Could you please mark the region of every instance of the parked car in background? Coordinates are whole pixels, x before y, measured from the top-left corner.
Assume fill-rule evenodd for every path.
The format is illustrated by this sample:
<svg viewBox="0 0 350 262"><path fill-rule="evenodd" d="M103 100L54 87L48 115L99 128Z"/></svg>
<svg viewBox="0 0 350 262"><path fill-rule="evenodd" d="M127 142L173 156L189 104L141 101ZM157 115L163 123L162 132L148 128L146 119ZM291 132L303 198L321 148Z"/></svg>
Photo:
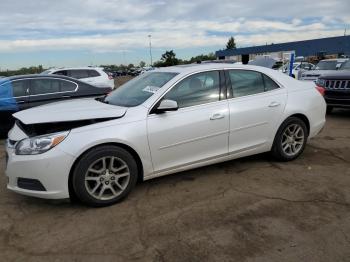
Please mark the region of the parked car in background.
<svg viewBox="0 0 350 262"><path fill-rule="evenodd" d="M259 57L258 57L253 60L249 61L249 63L247 64L251 65L260 66L276 70L280 69L283 65L283 62L275 59L271 57L267 56L261 56Z"/></svg>
<svg viewBox="0 0 350 262"><path fill-rule="evenodd" d="M54 75L25 75L21 76L15 76L1 79L0 82L0 133L4 134L13 126L14 122L12 114L22 110L41 105L53 102L69 99L85 97L94 97L104 95L112 91L111 87L104 88L99 88L69 77Z"/></svg>
<svg viewBox="0 0 350 262"><path fill-rule="evenodd" d="M244 65L238 66L226 64L202 64L161 68L145 73L121 86L103 99L87 99L57 103L19 112L14 115L17 120L15 125L9 133L7 148L8 159L6 173L9 181L7 187L15 192L36 197L58 199L74 196L90 206L105 206L118 202L127 196L135 185L137 180L145 180L202 166L269 151L278 160L289 161L297 158L303 151L309 138L316 136L325 124L326 103L313 84L299 81L273 70L262 67Z"/></svg>
<svg viewBox="0 0 350 262"><path fill-rule="evenodd" d="M303 72L301 75L300 80L308 81L312 81L316 82L317 78L321 76L323 74L331 73L337 70L341 67L343 63L345 63L349 59L345 59L341 58L343 59L330 59L322 60L315 66L314 70L308 71Z"/></svg>
<svg viewBox="0 0 350 262"><path fill-rule="evenodd" d="M339 70L334 72L325 74L320 76L316 82L317 87L320 91L324 93L324 95L327 105L327 112L329 113L335 108L350 108L350 61L346 61L348 62L343 63Z"/></svg>
<svg viewBox="0 0 350 262"><path fill-rule="evenodd" d="M300 71L309 71L313 69L314 69L315 65L312 64L307 62L295 62L294 64L293 62L292 73L292 77L296 79L300 78L299 77ZM282 67L282 72L286 74L289 74L289 63Z"/></svg>
<svg viewBox="0 0 350 262"><path fill-rule="evenodd" d="M113 75L108 73L109 72L105 72L103 68L95 67L81 67L77 68L55 68L44 71L42 74L51 74L67 76L73 78L78 79L83 82L85 82L91 85L98 87L106 88L110 88L114 89L114 80Z"/></svg>

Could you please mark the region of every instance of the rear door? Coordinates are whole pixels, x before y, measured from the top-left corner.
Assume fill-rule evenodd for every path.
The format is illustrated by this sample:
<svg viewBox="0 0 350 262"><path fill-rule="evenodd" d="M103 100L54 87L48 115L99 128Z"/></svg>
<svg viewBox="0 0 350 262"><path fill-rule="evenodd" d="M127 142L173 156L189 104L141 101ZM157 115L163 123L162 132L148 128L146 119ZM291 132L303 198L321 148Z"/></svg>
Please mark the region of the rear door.
<svg viewBox="0 0 350 262"><path fill-rule="evenodd" d="M240 153L246 151L263 150L268 148L274 137L274 133L281 118L285 107L287 96L286 88L281 87L269 77L257 71L232 69L225 72L231 86L229 103L230 117L229 149L230 153Z"/></svg>
<svg viewBox="0 0 350 262"><path fill-rule="evenodd" d="M62 99L62 95L60 91L60 81L54 78L34 78L30 80L29 97L29 107L33 107L53 102L58 101Z"/></svg>

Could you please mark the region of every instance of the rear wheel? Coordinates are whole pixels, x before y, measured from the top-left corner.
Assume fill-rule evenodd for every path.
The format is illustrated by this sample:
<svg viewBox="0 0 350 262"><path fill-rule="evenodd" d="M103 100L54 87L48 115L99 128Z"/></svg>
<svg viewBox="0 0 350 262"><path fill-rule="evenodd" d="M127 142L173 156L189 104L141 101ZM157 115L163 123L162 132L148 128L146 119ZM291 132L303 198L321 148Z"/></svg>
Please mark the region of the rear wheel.
<svg viewBox="0 0 350 262"><path fill-rule="evenodd" d="M290 117L284 122L283 122L276 135L273 146L271 152L273 156L277 159L281 161L290 161L295 159L304 151L307 140L308 134L307 128L305 123L301 119L294 117Z"/></svg>
<svg viewBox="0 0 350 262"><path fill-rule="evenodd" d="M101 146L89 152L80 159L73 173L72 183L74 191L79 200L88 205L98 207L111 205L120 201L127 196L136 184L138 171L136 162L130 153L124 149L116 146Z"/></svg>

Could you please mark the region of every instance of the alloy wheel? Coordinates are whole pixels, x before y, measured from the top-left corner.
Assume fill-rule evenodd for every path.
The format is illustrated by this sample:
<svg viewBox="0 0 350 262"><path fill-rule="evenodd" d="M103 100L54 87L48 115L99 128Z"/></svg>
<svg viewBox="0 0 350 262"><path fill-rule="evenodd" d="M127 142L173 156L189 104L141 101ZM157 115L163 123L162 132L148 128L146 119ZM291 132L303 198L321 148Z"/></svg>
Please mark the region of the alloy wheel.
<svg viewBox="0 0 350 262"><path fill-rule="evenodd" d="M127 187L129 183L130 179L130 171L128 166L125 161L117 157L113 156L107 156L109 157L104 157L97 160L89 166L85 175L85 186L87 191L90 195L96 199L101 200L110 200L120 195Z"/></svg>
<svg viewBox="0 0 350 262"><path fill-rule="evenodd" d="M296 155L302 150L305 138L305 136L303 128L298 124L292 124L288 126L287 126L282 136L282 149L285 154L289 156L294 156Z"/></svg>

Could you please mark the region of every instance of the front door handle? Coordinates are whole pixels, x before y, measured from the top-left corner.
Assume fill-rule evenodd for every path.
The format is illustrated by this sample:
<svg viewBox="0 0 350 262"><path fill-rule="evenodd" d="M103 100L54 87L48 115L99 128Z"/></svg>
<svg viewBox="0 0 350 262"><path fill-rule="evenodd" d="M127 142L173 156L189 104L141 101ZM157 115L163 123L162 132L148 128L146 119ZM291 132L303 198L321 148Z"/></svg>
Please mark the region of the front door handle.
<svg viewBox="0 0 350 262"><path fill-rule="evenodd" d="M221 119L225 117L223 113L214 113L210 118L210 120L216 120Z"/></svg>
<svg viewBox="0 0 350 262"><path fill-rule="evenodd" d="M270 107L276 107L280 106L280 103L278 102L273 101L275 102L271 102L269 106Z"/></svg>

